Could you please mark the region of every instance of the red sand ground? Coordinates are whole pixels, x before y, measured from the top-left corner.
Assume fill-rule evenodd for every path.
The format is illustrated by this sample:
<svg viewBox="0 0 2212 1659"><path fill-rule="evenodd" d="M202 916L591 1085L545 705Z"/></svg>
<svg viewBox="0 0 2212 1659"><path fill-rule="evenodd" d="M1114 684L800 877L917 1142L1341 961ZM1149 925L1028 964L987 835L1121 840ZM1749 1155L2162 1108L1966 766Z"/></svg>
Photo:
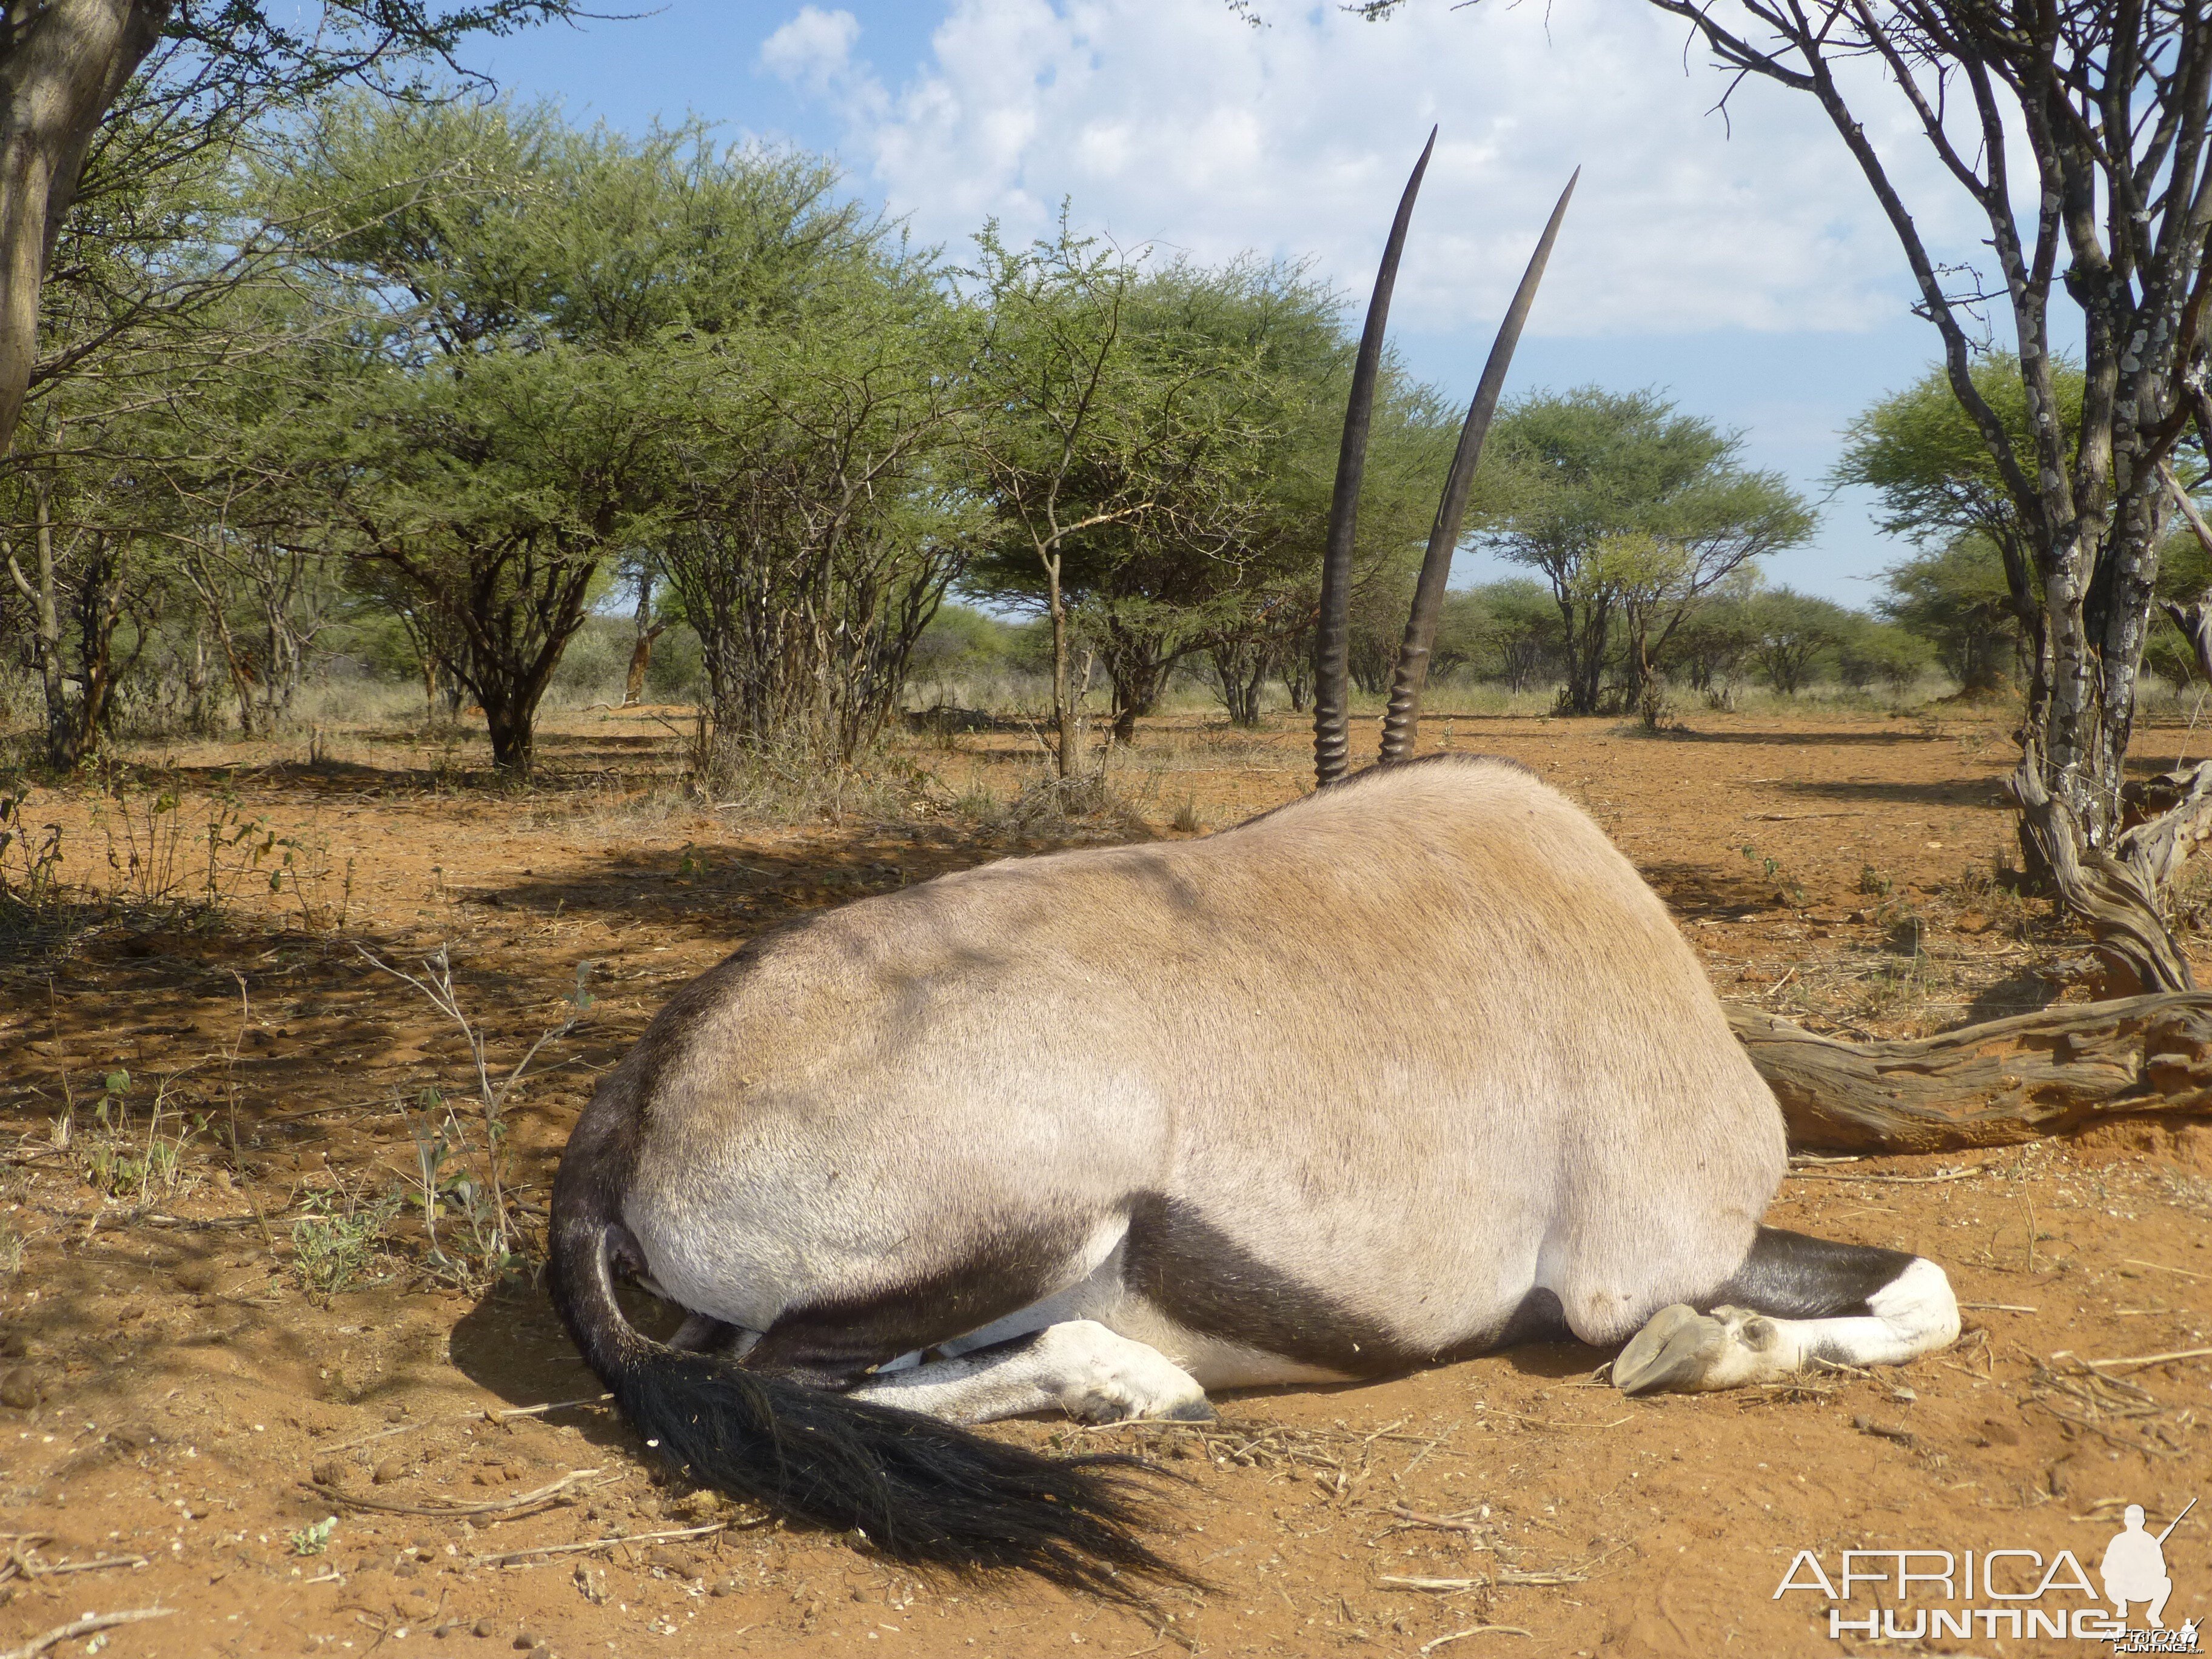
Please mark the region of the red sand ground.
<svg viewBox="0 0 2212 1659"><path fill-rule="evenodd" d="M474 1297L425 1288L420 1218L393 1222L375 1285L311 1297L295 1274L294 1230L313 1194L375 1197L413 1164L422 1089L465 1098L474 1077L458 1030L356 947L405 963L445 942L464 1004L505 1065L564 1017L580 963L595 1000L576 1029L550 1044L512 1101L520 1214L541 1221L553 1160L590 1087L673 988L753 933L804 909L1053 841L951 812L907 826L774 829L711 810L638 804L672 740L650 719L580 717L552 734L553 779L518 797L458 788L445 760L396 734L338 732L319 768L234 748L174 754L188 822L218 787L295 844L295 884L239 883L212 925L143 904L110 917L64 955L27 946L0 963L0 1245L25 1244L0 1293L0 1651L90 1613L169 1610L52 1650L115 1656L501 1653L537 1643L568 1659L662 1653L1134 1654L1642 1655L2091 1652L2089 1644L1990 1632L1909 1642L1830 1638L1820 1595L1773 1592L1801 1548L1837 1573L1844 1548L2071 1550L2091 1570L2130 1500L2161 1525L2203 1488L2205 1356L2088 1370L2079 1363L2207 1349L2212 1133L2142 1121L1993 1155L1818 1166L1786 1183L1772 1221L1936 1256L1971 1308L1966 1342L1907 1369L1738 1394L1626 1403L1600 1381L1604 1353L1571 1346L1531 1347L1370 1386L1237 1397L1213 1429L1018 1424L994 1431L1036 1445L1145 1447L1178 1473L1166 1547L1215 1585L1145 1616L1019 1581L925 1583L844 1540L784 1529L686 1490L598 1405L501 1414L598 1394L540 1294L524 1283ZM2081 944L1986 878L2010 831L1996 786L2009 757L1997 726L1964 719L1790 720L1710 715L1697 738L1644 739L1601 721L1453 719L1451 743L1522 758L1594 811L1672 904L1722 990L1844 1033L1899 1034L2081 995ZM1205 823L1228 823L1299 787L1299 734L1253 738L1188 719L1147 730L1122 776L1163 821L1186 799ZM117 1196L94 1184L96 1148L142 1149L157 1091L167 1135L204 1117L169 1180ZM1012 791L1026 737L916 751L944 802L973 785ZM2168 1540L2172 1624L2205 1614L2212 1588L2212 1508L2200 1507ZM73 872L103 878L118 811L49 794L27 815L65 824ZM131 1128L106 1135L94 1108L119 1069ZM472 1516L349 1507L313 1480L389 1506L492 1505ZM318 1553L290 1540L335 1512Z"/></svg>

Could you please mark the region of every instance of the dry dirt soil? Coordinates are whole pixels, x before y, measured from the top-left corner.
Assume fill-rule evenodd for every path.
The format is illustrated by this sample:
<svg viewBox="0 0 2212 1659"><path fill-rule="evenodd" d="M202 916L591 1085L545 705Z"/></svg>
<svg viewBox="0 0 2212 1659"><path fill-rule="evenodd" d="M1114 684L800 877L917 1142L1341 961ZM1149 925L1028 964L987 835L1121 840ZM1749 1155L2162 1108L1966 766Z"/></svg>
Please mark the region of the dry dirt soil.
<svg viewBox="0 0 2212 1659"><path fill-rule="evenodd" d="M669 710L573 717L548 734L546 776L526 793L483 787L471 744L362 726L287 745L143 753L147 786L34 793L23 822L62 826L64 890L0 947L0 1653L80 1624L47 1652L125 1656L662 1653L1616 1655L2089 1652L2099 1644L1990 1633L1897 1642L1832 1636L1818 1593L1775 1594L1796 1552L1889 1548L2071 1550L2091 1568L2131 1501L2161 1527L2207 1486L2206 1379L2212 1375L2212 1129L2146 1119L2104 1125L2083 1138L1957 1158L1802 1164L1769 1217L1780 1224L1937 1258L1970 1310L1960 1346L1905 1368L1740 1393L1626 1402L1604 1382L1605 1352L1538 1346L1376 1384L1227 1398L1219 1425L1090 1431L1041 1420L990 1430L1037 1446L1143 1449L1174 1474L1164 1547L1212 1585L1139 1613L1017 1580L924 1582L850 1540L786 1528L689 1489L605 1408L526 1267L501 1276L469 1240L464 1195L447 1191L434 1257L419 1201L392 1207L443 1145L442 1181L483 1164L475 1060L456 1020L368 957L413 972L441 946L496 1083L552 1030L507 1098L507 1209L532 1249L562 1141L592 1087L674 988L757 933L815 907L1072 839L1206 832L1301 788L1304 740L1291 723L1255 736L1191 717L1147 727L1115 775L1137 813L1082 823L999 806L1036 775L1033 739L1018 731L914 742L903 813L783 827L669 787L686 720ZM1992 878L2010 833L1997 784L2011 757L2001 721L1960 711L1895 720L1705 716L1694 734L1649 739L1602 720L1432 718L1426 738L1521 758L1592 810L1670 903L1722 990L1843 1034L1903 1035L2091 994L2082 941ZM2169 1538L2170 1626L2212 1608L2212 1505ZM2143 734L2147 767L2187 743L2179 726Z"/></svg>

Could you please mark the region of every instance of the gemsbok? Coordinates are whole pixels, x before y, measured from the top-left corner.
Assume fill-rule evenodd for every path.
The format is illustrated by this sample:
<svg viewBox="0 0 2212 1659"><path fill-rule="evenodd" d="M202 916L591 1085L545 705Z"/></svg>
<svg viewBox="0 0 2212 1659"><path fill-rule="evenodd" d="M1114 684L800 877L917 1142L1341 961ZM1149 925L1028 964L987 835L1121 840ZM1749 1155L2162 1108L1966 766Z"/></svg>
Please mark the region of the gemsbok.
<svg viewBox="0 0 2212 1659"><path fill-rule="evenodd" d="M1053 1459L961 1426L1044 1411L1097 1421L1209 1417L1208 1389L1376 1377L1538 1339L1620 1345L1611 1377L1624 1392L1717 1389L1790 1376L1814 1361L1899 1364L1956 1340L1958 1305L1939 1267L1900 1251L1822 1241L1760 1224L1787 1167L1782 1116L1662 903L1587 815L1515 763L1455 754L1409 760L1435 624L1483 435L1572 189L1562 194L1512 301L1473 402L1431 537L1375 768L1346 777L1346 641L1354 518L1387 309L1427 149L1395 216L1357 358L1328 534L1317 633L1316 792L1213 836L1007 860L854 902L761 936L678 992L599 1087L568 1142L552 1198L551 1287L569 1331L637 1431L698 1480L923 1565L1021 1568L1127 1598L1141 1578L1185 1576L1145 1541L1148 1504L1127 1457ZM689 1313L666 1344L634 1328L613 1294L618 1271Z"/></svg>

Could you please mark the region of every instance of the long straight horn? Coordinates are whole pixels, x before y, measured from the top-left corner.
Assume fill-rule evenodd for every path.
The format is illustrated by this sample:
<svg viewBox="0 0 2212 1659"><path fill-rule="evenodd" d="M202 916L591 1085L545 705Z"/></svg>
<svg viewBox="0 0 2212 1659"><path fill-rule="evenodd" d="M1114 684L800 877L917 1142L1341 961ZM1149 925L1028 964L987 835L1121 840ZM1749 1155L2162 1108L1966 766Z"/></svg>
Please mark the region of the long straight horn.
<svg viewBox="0 0 2212 1659"><path fill-rule="evenodd" d="M1328 526L1315 653L1315 744L1316 785L1332 784L1346 773L1348 757L1347 708L1349 602L1354 532L1375 392L1392 293L1413 204L1437 134L1434 127L1406 185L1383 252L1355 363Z"/></svg>
<svg viewBox="0 0 2212 1659"><path fill-rule="evenodd" d="M1420 702L1428 674L1435 633L1470 489L1486 433L1498 405L1510 362L1580 173L1578 167L1558 201L1497 336L1468 415L1429 539L1396 668L1381 744L1380 760L1386 764L1409 757L1414 748Z"/></svg>

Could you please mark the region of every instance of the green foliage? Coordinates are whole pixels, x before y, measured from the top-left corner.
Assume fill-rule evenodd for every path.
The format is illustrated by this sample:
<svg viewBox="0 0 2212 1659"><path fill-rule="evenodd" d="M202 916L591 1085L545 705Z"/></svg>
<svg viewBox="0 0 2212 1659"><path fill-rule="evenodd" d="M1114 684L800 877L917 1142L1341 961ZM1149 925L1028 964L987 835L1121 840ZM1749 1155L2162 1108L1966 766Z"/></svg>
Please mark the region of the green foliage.
<svg viewBox="0 0 2212 1659"><path fill-rule="evenodd" d="M27 787L19 784L0 787L0 925L21 927L51 912L60 896L64 830L58 821L34 825L24 814L32 797Z"/></svg>
<svg viewBox="0 0 2212 1659"><path fill-rule="evenodd" d="M1749 619L1755 631L1749 652L1771 688L1792 697L1813 680L1821 663L1864 621L1834 602L1798 593L1786 586L1759 594L1747 603Z"/></svg>
<svg viewBox="0 0 2212 1659"><path fill-rule="evenodd" d="M301 1194L301 1203L308 1212L295 1222L291 1231L294 1274L307 1291L328 1297L351 1288L369 1272L378 1258L385 1232L402 1206L403 1199L395 1192L364 1204L356 1194L332 1189L311 1189Z"/></svg>
<svg viewBox="0 0 2212 1659"><path fill-rule="evenodd" d="M983 678L1011 672L1049 672L1049 641L1036 623L1013 623L969 605L949 601L940 605L917 640L910 661L910 670L916 677L928 678Z"/></svg>
<svg viewBox="0 0 2212 1659"><path fill-rule="evenodd" d="M325 1554L338 1522L335 1516L327 1516L321 1520L289 1534L287 1540L294 1554L303 1559Z"/></svg>
<svg viewBox="0 0 2212 1659"><path fill-rule="evenodd" d="M1875 621L1853 613L1833 651L1838 677L1855 691L1878 684L1898 694L1909 690L1936 665L1936 653L1927 641L1903 627Z"/></svg>
<svg viewBox="0 0 2212 1659"><path fill-rule="evenodd" d="M520 1265L492 1167L504 1158L505 1124L496 1116L487 1117L483 1135L472 1135L435 1090L424 1089L418 1101L424 1115L410 1122L416 1158L410 1198L422 1215L427 1242L425 1264L432 1278L471 1292L479 1292ZM589 1001L580 984L577 995Z"/></svg>
<svg viewBox="0 0 2212 1659"><path fill-rule="evenodd" d="M1692 689L1725 703L1730 682L1760 637L1753 592L1711 593L1688 612L1674 632L1662 661L1668 672L1680 674Z"/></svg>
<svg viewBox="0 0 2212 1659"><path fill-rule="evenodd" d="M866 542L855 510L905 500L877 465L842 479L845 499L826 504L805 455L865 447L890 404L884 358L913 356L922 312L945 309L916 264L878 256L882 232L830 197L835 174L814 159L709 146L693 127L630 139L566 127L550 108L487 104L391 106L350 100L327 109L297 161L266 184L274 200L341 227L320 257L332 305L364 318L353 357L321 399L292 413L284 460L344 502L343 542L357 583L404 620L418 653L466 687L484 709L499 765L528 769L536 708L624 549L655 548L702 638L726 637L735 610L772 596L709 592L717 554L820 517L838 545ZM876 426L856 431L851 419L855 396ZM905 311L885 310L888 289L905 295ZM730 652L708 664L719 684Z"/></svg>
<svg viewBox="0 0 2212 1659"><path fill-rule="evenodd" d="M1462 672L1483 679L1502 681L1517 694L1554 671L1564 659L1565 635L1559 608L1542 584L1528 579L1510 579L1447 594L1432 656L1435 668L1441 672Z"/></svg>
<svg viewBox="0 0 2212 1659"><path fill-rule="evenodd" d="M1861 486L1873 490L1882 503L1881 530L1933 550L1950 545L1961 535L1977 534L1998 549L2020 549L2021 532L2016 508L1978 427L1957 398L1946 370L1939 366L1906 389L1881 398L1861 413L1846 430L1844 450L1829 477L1832 484ZM2035 453L2018 358L1994 352L1977 359L1970 370L1971 383L1996 416L2017 454ZM2084 382L2079 365L2055 358L2051 367L2069 448L2078 441ZM2023 558L2024 573L2034 562Z"/></svg>
<svg viewBox="0 0 2212 1659"><path fill-rule="evenodd" d="M1298 672L1316 599L1321 547L1352 351L1334 301L1296 267L1242 260L1211 269L1182 259L1148 270L1062 233L1060 240L1011 251L988 236L981 246L991 296L981 401L993 413L979 437L1002 529L967 577L970 589L1049 613L1055 579L1083 649L1094 654L1112 687L1117 731L1152 708L1176 664L1202 654L1218 692L1239 720L1255 715L1259 687L1273 673ZM1363 680L1385 674L1402 627L1412 566L1456 430L1449 410L1389 363L1378 397L1355 562L1353 673Z"/></svg>
<svg viewBox="0 0 2212 1659"><path fill-rule="evenodd" d="M2002 556L1987 537L1967 532L1883 571L1889 592L1875 606L1881 616L1928 643L1953 678L1967 691L1991 690L2002 684L2021 648L2019 615Z"/></svg>
<svg viewBox="0 0 2212 1659"><path fill-rule="evenodd" d="M1563 393L1534 392L1501 412L1484 460L1498 502L1483 534L1496 551L1542 572L1561 611L1566 633L1567 707L1577 713L1595 712L1615 622L1626 629L1631 684L1642 691L1676 632L1709 592L1768 554L1803 541L1814 526L1812 513L1776 473L1747 471L1739 463L1741 439L1689 416L1653 391L1616 393L1589 386Z"/></svg>

